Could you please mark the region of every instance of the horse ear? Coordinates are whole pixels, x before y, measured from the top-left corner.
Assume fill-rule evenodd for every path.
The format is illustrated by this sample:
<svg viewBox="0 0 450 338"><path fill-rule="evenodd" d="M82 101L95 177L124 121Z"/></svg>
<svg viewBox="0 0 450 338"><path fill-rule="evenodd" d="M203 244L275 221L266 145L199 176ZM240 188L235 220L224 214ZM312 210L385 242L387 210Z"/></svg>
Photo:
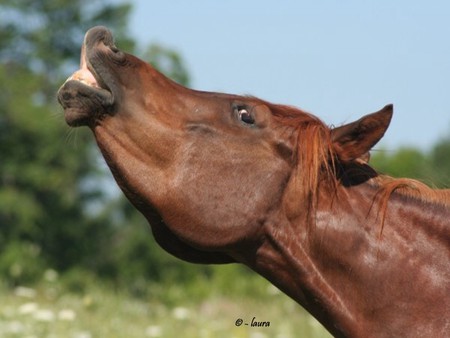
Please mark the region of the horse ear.
<svg viewBox="0 0 450 338"><path fill-rule="evenodd" d="M365 160L370 150L384 135L390 123L393 113L393 105L391 104L384 107L384 108L377 112L367 115L356 121L333 129L331 131L331 138L334 150L340 160L347 162L359 159Z"/></svg>

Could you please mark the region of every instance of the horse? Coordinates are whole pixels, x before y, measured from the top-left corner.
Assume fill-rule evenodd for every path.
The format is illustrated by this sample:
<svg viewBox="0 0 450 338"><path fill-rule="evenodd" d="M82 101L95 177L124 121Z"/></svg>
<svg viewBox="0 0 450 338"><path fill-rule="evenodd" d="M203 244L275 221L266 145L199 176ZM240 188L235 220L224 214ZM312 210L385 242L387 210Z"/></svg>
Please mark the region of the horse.
<svg viewBox="0 0 450 338"><path fill-rule="evenodd" d="M185 261L204 264L242 263L268 280L302 306L336 337L445 337L450 331L450 190L436 190L410 178L397 179L379 174L368 162L368 153L386 132L393 114L393 105L388 105L353 122L336 127L329 127L316 116L295 107L271 103L255 97L192 90L173 82L142 60L117 48L111 33L106 27L94 27L87 32L82 45L80 68L59 88L58 99L63 108L66 122L72 127L87 126L92 131L99 149L123 193L148 220L155 240L164 250Z"/></svg>

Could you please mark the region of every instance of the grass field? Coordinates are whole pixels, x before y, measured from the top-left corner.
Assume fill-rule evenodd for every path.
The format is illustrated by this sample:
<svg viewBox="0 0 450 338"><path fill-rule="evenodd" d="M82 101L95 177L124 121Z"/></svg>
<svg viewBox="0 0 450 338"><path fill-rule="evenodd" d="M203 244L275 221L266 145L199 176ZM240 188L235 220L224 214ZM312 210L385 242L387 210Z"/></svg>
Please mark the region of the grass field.
<svg viewBox="0 0 450 338"><path fill-rule="evenodd" d="M85 284L76 290L51 270L45 273L42 282L33 287L17 286L13 288L0 285L0 337L11 338L58 337L65 338L140 337L245 338L331 337L328 333L298 305L261 278L256 282L241 280L240 284L227 287L213 281L200 283L195 287L184 288L181 284L165 285L149 285L147 294L141 297L133 296L119 288L88 278ZM266 322L267 327L251 327L252 320L256 322ZM249 292L249 288L259 288L256 292ZM244 291L233 294L237 287ZM242 325L237 326L238 320L242 318ZM247 297L245 293L253 293Z"/></svg>

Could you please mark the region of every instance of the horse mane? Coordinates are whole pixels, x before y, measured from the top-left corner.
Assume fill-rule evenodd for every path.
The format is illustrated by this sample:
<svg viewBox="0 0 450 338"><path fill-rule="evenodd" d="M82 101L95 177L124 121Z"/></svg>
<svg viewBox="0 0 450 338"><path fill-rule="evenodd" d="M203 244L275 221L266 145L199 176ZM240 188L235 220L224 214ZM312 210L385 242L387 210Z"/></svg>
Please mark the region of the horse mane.
<svg viewBox="0 0 450 338"><path fill-rule="evenodd" d="M450 189L434 189L417 180L408 178L396 178L381 174L365 162L357 160L350 163L343 163L337 160L331 137L331 128L316 116L292 106L274 104L262 102L270 108L274 117L290 134L297 146L294 160L296 164L295 171L295 178L299 187L298 191L303 199L311 208L317 199L319 186L323 181L336 189L338 185L349 186L356 185L366 181L379 190L377 194L380 204L380 211L385 214L388 202L394 193L429 203L435 203L445 206L450 206Z"/></svg>
<svg viewBox="0 0 450 338"><path fill-rule="evenodd" d="M446 206L450 206L450 189L435 189L416 179L404 178L396 178L386 175L379 175L372 180L372 184L377 186L384 190L386 195L390 196L393 192L399 193L400 195L426 202L440 204Z"/></svg>
<svg viewBox="0 0 450 338"><path fill-rule="evenodd" d="M334 175L336 162L331 137L330 129L321 119L314 115L292 106L263 103L269 106L274 118L285 130L296 146L294 153L293 163L295 163L293 177L296 181L296 192L299 196L300 200L305 202L309 214L315 206L318 196L319 185L326 179L327 184L337 185L336 175Z"/></svg>

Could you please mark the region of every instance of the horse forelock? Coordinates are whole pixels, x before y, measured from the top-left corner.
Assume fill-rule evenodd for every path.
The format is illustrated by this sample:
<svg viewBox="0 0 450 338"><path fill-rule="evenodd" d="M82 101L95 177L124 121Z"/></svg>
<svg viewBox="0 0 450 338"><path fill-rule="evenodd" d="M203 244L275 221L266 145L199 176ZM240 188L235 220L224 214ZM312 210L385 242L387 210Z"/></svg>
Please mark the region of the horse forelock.
<svg viewBox="0 0 450 338"><path fill-rule="evenodd" d="M295 145L293 161L294 165L293 172L295 183L297 187L296 191L300 194L299 198L304 202L309 209L314 207L318 194L319 185L321 181L326 180L328 184L336 185L335 164L335 159L331 137L331 129L319 118L311 114L294 107L282 105L269 105L274 117L282 128L286 128L293 139Z"/></svg>

